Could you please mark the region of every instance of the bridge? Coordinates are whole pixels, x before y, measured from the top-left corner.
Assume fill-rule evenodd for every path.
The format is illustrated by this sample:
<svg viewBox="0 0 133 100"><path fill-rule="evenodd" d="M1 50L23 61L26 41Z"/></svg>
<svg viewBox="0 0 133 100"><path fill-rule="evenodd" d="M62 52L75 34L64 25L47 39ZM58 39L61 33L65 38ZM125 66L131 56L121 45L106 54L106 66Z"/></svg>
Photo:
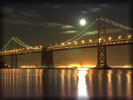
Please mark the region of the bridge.
<svg viewBox="0 0 133 100"><path fill-rule="evenodd" d="M107 64L106 49L106 47L111 46L130 45L132 45L133 43L133 33L132 35L133 28L123 25L111 20L107 19L108 18L99 17L82 31L70 39L66 41L59 44L55 44L54 46L45 47L41 46L37 46L33 47L23 42L18 38L16 37L12 37L4 46L0 52L0 56L11 56L11 67L17 67L17 55L21 55L27 53L32 53L41 52L41 65L44 66L50 67L53 66L53 52L56 51L64 50L68 50L76 48L91 48L93 47L98 48L97 54L98 52L97 59L97 65L95 65L99 68L109 68ZM94 31L98 33L97 34L89 32L93 27L97 27L99 29L96 31ZM92 35L97 35L97 38L92 40L93 39L87 39L89 38L87 37ZM110 25L111 25L112 29L111 27L112 30L108 32L109 28L107 28L108 23ZM19 47L21 46L21 48L17 48L16 44L20 46ZM115 33L111 33L115 30L117 30L116 33ZM117 29L112 28L114 27L117 27ZM113 36L108 36L111 35L112 35L113 34ZM114 36L115 36L114 40L113 37ZM94 24L98 23L97 24L97 25Z"/></svg>

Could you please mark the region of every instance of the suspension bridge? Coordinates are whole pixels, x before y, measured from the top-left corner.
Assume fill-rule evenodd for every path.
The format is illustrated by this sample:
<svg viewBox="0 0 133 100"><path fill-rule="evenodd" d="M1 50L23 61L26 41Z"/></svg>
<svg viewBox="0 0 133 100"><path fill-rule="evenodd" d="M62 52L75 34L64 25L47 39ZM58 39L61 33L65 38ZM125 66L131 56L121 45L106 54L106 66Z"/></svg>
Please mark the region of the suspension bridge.
<svg viewBox="0 0 133 100"><path fill-rule="evenodd" d="M55 44L54 46L45 47L41 46L37 46L33 47L25 43L18 38L16 37L12 37L4 46L0 52L0 56L11 56L11 67L17 67L17 55L21 55L27 53L32 53L41 52L41 65L44 66L50 67L53 66L53 52L56 51L64 50L68 50L76 48L90 48L94 47L98 48L97 55L97 65L95 65L99 68L109 68L107 64L106 49L106 47L111 46L130 45L132 45L133 43L133 32L132 34L133 28L126 26L111 20L107 19L108 18L99 17L93 22L83 30L76 35L70 39L59 44ZM97 36L96 39L91 39L87 37L91 36L93 35L94 37L94 35ZM90 31L94 28L98 28L96 31L92 32ZM109 26L111 27L109 30Z"/></svg>

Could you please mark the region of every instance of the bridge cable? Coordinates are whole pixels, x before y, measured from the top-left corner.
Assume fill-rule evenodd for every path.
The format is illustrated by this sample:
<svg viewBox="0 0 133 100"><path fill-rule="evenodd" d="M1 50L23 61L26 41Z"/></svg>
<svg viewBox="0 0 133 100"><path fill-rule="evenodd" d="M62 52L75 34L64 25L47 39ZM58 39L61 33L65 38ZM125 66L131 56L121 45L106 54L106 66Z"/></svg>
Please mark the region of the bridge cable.
<svg viewBox="0 0 133 100"><path fill-rule="evenodd" d="M16 40L20 43L26 46L26 47L33 48L33 47L28 45L23 42L18 38L16 36L15 40Z"/></svg>
<svg viewBox="0 0 133 100"><path fill-rule="evenodd" d="M85 29L78 34L72 38L62 43L66 43L70 41L73 42L71 41L79 36L82 37L83 35L87 34L85 32L93 25L99 20L97 19L93 22L91 23L93 24L91 24ZM51 48L60 46L62 44L60 44L58 45L49 47ZM85 34L83 34L84 32ZM80 35L81 35L81 36L80 36Z"/></svg>
<svg viewBox="0 0 133 100"><path fill-rule="evenodd" d="M13 38L13 36L5 45L1 50L2 51L7 47Z"/></svg>
<svg viewBox="0 0 133 100"><path fill-rule="evenodd" d="M113 21L106 18L102 18L102 20L112 25L116 26L120 28L124 28L122 29L133 31L133 28L123 25Z"/></svg>

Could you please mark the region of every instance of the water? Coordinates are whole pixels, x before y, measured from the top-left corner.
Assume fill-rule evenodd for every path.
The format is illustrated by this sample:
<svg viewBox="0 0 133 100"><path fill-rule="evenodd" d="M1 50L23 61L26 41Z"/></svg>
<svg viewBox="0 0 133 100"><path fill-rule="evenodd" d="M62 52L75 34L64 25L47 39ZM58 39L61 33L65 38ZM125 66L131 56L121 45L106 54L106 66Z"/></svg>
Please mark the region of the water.
<svg viewBox="0 0 133 100"><path fill-rule="evenodd" d="M97 100L101 99L108 100L131 100L133 97L133 70L111 70L85 69L0 69L0 99L14 99L12 100L19 99L31 99L33 100L33 98L37 100L46 98L47 99L65 100L69 99L70 100L93 100L97 99Z"/></svg>

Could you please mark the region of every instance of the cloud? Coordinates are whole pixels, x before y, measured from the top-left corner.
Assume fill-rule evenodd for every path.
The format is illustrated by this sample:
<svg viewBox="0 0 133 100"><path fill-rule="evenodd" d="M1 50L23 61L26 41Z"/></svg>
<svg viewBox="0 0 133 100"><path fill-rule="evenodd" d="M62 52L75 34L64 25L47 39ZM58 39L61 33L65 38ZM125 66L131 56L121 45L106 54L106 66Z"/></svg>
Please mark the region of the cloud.
<svg viewBox="0 0 133 100"><path fill-rule="evenodd" d="M62 29L69 29L74 28L74 26L68 25L64 25L63 24Z"/></svg>
<svg viewBox="0 0 133 100"><path fill-rule="evenodd" d="M73 34L79 32L75 30L70 30L62 32L64 34Z"/></svg>
<svg viewBox="0 0 133 100"><path fill-rule="evenodd" d="M3 23L4 22L15 24L20 24L31 25L29 26L33 25L34 25L34 24L28 21L24 20L19 20L9 19L5 18L7 19L3 19Z"/></svg>
<svg viewBox="0 0 133 100"><path fill-rule="evenodd" d="M86 14L89 12L87 11L83 11L80 13Z"/></svg>
<svg viewBox="0 0 133 100"><path fill-rule="evenodd" d="M9 7L3 7L2 9L2 13L9 14L14 12L14 9Z"/></svg>
<svg viewBox="0 0 133 100"><path fill-rule="evenodd" d="M87 31L85 35L94 35L98 33L98 31L89 31L88 33Z"/></svg>
<svg viewBox="0 0 133 100"><path fill-rule="evenodd" d="M101 8L92 8L88 10L91 12L98 12L102 10Z"/></svg>
<svg viewBox="0 0 133 100"><path fill-rule="evenodd" d="M58 27L62 27L63 24L52 22L49 23L46 22L38 24L40 26L50 27L57 28Z"/></svg>
<svg viewBox="0 0 133 100"><path fill-rule="evenodd" d="M37 24L40 26L50 27L55 28L68 29L74 28L74 26L70 25L68 25L60 23L50 22L51 23L45 22L43 23Z"/></svg>

